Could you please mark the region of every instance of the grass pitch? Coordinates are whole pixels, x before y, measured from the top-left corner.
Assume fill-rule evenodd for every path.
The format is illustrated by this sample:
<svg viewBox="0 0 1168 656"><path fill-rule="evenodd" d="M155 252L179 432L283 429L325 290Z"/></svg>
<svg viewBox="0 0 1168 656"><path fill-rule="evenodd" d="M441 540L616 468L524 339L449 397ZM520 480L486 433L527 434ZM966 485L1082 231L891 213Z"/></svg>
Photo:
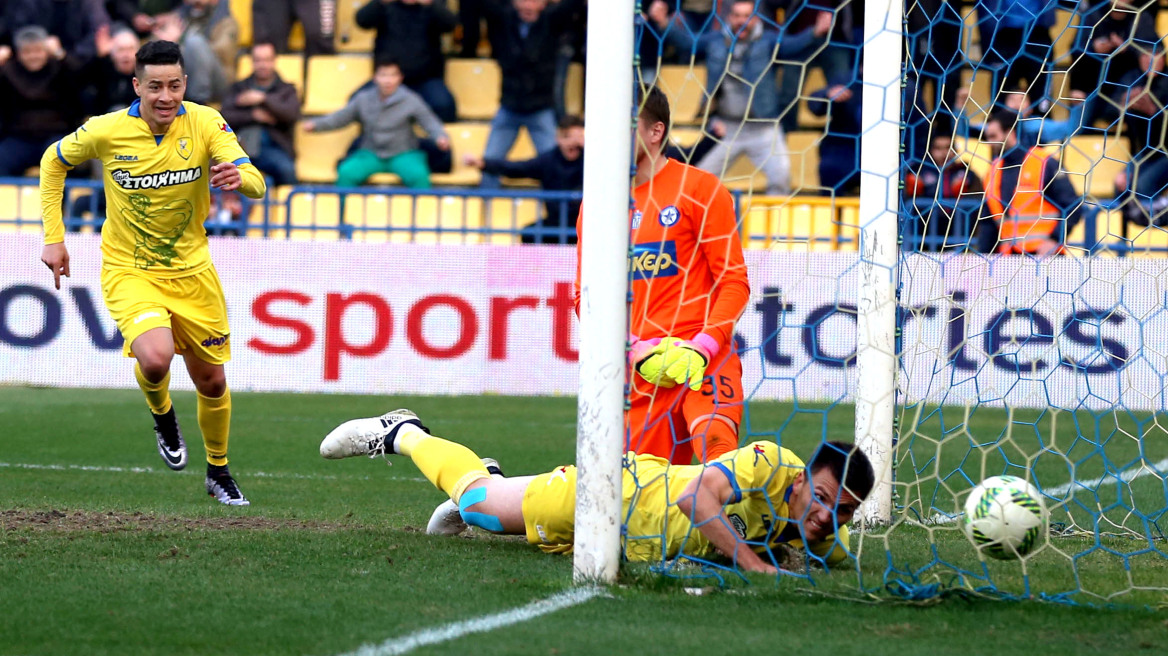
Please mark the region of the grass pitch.
<svg viewBox="0 0 1168 656"><path fill-rule="evenodd" d="M224 508L205 494L193 394L175 394L176 406L192 449L192 463L184 473L166 471L155 452L149 418L138 391L0 389L0 654L336 654L373 644L385 653L423 631L519 608L569 588L571 559L543 554L519 540L475 534L455 539L426 537L424 524L441 497L406 459L325 461L316 454L320 438L341 421L405 405L417 411L432 429L499 460L509 474L535 473L575 460L575 400L498 397L396 398L235 393L231 449L232 467L252 507ZM628 568L610 595L503 628L421 647L416 653L449 654L737 654L823 650L846 654L999 654L1161 653L1168 633L1168 613L1163 610L1168 573L1164 542L1130 537L1136 526L1156 528L1165 508L1163 479L1146 476L1098 493L1066 493L1067 501L1051 509L1055 520L1074 526L1104 516L1113 536L1053 538L1026 563L981 563L954 523L897 526L864 537L858 568L817 578L815 588L791 578L732 581L724 588L710 588L710 580L665 580L639 567ZM981 410L958 421L927 413L909 424L898 463L902 481L898 496L913 518L951 512L968 483L1003 467L1028 465L1045 489L1097 476L1141 453L1163 446L1164 435L1147 436L1148 418L1120 418L1103 430L1082 430L1083 422ZM1116 602L1140 607L1119 609L953 598L927 606L863 602L857 584L877 590L891 568L922 584L962 582L969 588L990 583L1019 595L1083 588L1080 601L1097 601L1117 592ZM781 428L783 444L804 456L822 437L850 439L852 410L755 403L743 425L748 439L773 438ZM1031 440L1049 447L1038 458ZM708 593L694 597L685 587L700 587ZM1150 463L1164 454L1144 453Z"/></svg>

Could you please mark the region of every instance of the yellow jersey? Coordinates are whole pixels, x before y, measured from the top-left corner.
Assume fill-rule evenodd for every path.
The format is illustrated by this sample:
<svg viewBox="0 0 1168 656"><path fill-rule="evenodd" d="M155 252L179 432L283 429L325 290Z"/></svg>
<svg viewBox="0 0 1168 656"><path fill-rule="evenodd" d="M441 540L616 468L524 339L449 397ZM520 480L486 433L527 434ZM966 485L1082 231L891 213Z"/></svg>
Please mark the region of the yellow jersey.
<svg viewBox="0 0 1168 656"><path fill-rule="evenodd" d="M185 101L164 135L154 135L141 114L138 100L127 109L91 118L76 131L50 146L42 157L40 185L45 244L63 242L62 202L65 172L87 160L98 159L102 163L107 212L102 231L102 269L141 270L162 279L192 275L212 266L204 222L208 216L210 205L209 168L212 162L232 162L238 167L242 180L241 193L252 198L261 198L266 189L262 174L253 166L230 127L215 109Z"/></svg>
<svg viewBox="0 0 1168 656"><path fill-rule="evenodd" d="M700 476L727 476L735 493L723 509L739 537L760 553L782 544L802 549L803 545L796 518L791 518L788 503L795 478L805 469L805 463L793 453L772 442L758 441L728 453L707 465L670 465L669 460L647 455L627 454L623 480L623 506L626 531L623 538L626 557L632 561L657 561L674 558L681 554L701 558L716 557L715 548L676 505L687 485ZM839 532L809 546L809 551L833 566L846 558L849 541L847 527L840 527Z"/></svg>

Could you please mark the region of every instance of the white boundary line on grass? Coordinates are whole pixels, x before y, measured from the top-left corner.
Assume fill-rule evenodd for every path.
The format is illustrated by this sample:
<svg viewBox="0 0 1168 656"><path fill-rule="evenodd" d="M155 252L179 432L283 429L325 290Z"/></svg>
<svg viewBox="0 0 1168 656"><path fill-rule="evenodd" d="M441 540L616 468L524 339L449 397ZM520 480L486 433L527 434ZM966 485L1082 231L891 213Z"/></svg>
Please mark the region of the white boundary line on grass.
<svg viewBox="0 0 1168 656"><path fill-rule="evenodd" d="M61 471L77 471L111 473L152 474L201 474L201 472L193 470L174 472L168 469L132 466L128 467L80 465L76 464L48 464L0 462L0 468ZM271 472L257 471L251 472L244 470L240 475L241 479L254 478L317 480L369 480L373 478L385 478L415 482L428 482L426 478L418 477L390 476L374 476L345 477L322 474L306 474L290 472Z"/></svg>
<svg viewBox="0 0 1168 656"><path fill-rule="evenodd" d="M389 639L379 645L365 645L352 652L347 652L341 656L394 656L407 653L415 649L456 639L470 634L486 632L524 622L574 606L606 594L602 589L593 587L571 589L531 603L527 605L499 613L451 623L443 626L425 629L403 636Z"/></svg>

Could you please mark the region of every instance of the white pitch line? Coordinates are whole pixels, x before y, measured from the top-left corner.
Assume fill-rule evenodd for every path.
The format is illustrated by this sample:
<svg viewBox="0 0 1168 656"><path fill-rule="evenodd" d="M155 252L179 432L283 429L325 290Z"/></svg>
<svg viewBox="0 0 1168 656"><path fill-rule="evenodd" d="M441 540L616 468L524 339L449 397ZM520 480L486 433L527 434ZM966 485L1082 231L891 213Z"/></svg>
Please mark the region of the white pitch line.
<svg viewBox="0 0 1168 656"><path fill-rule="evenodd" d="M173 472L168 469L145 467L94 466L90 465L19 463L0 462L0 468L61 471L77 471L111 473L154 474L178 474L183 475L202 474L196 471ZM240 478L260 478L314 480L366 480L386 478L397 480L416 482L429 482L424 477L377 476L343 477L334 475L318 474L307 474L291 472L270 472L258 471L250 472L245 470L240 474Z"/></svg>
<svg viewBox="0 0 1168 656"><path fill-rule="evenodd" d="M365 645L352 652L348 652L341 656L393 656L407 653L417 648L440 643L476 633L482 633L524 622L580 604L605 594L602 589L594 587L572 589L504 612L456 622L438 627L426 629L400 637L387 640L379 645Z"/></svg>
<svg viewBox="0 0 1168 656"><path fill-rule="evenodd" d="M1081 489L1095 491L1100 484L1115 481L1129 483L1135 479L1154 475L1163 476L1168 474L1168 457L1149 466L1143 463L1137 468L1129 469L1118 474L1109 474L1095 478L1081 481L1077 480L1045 490L1046 494L1053 497L1061 497L1073 490L1077 492Z"/></svg>
<svg viewBox="0 0 1168 656"><path fill-rule="evenodd" d="M1088 491L1094 493L1101 484L1116 481L1127 483L1148 476L1161 476L1168 475L1168 457L1150 465L1141 462L1140 466L1126 470L1118 474L1109 474L1091 479L1079 480L1074 480L1068 483L1043 490L1044 496L1059 498L1063 501L1069 500L1076 493ZM948 524L960 521L962 513L952 515L937 513L932 516L915 523L927 526Z"/></svg>

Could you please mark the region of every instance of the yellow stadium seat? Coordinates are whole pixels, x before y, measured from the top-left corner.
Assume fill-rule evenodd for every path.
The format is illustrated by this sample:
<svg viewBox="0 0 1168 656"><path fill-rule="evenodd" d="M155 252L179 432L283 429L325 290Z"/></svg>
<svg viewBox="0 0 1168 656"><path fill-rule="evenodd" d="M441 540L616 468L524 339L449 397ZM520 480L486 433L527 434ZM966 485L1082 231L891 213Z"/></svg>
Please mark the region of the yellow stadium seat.
<svg viewBox="0 0 1168 656"><path fill-rule="evenodd" d="M297 156L296 167L298 180L308 183L336 183L336 163L344 156L352 142L360 133L360 127L355 123L337 131L308 133L303 130L303 123L297 123L295 137Z"/></svg>
<svg viewBox="0 0 1168 656"><path fill-rule="evenodd" d="M0 231L6 232L35 233L39 234L42 230L39 189L35 183L26 185L0 185Z"/></svg>
<svg viewBox="0 0 1168 656"><path fill-rule="evenodd" d="M489 59L451 59L447 61L445 81L455 99L459 117L465 119L477 119L484 120L493 118L498 111L501 93L501 73L497 63Z"/></svg>
<svg viewBox="0 0 1168 656"><path fill-rule="evenodd" d="M1125 170L1131 158L1128 140L1122 137L1085 135L1072 137L1062 149L1062 167L1077 191L1098 198L1112 198L1115 194L1115 177Z"/></svg>
<svg viewBox="0 0 1168 656"><path fill-rule="evenodd" d="M302 24L297 20L291 28L288 39L288 49L297 52L301 52L305 50L305 33Z"/></svg>
<svg viewBox="0 0 1168 656"><path fill-rule="evenodd" d="M373 30L367 30L356 26L355 15L358 9L367 4L367 0L337 0L336 15L335 43L338 52L357 53L372 53L376 32Z"/></svg>
<svg viewBox="0 0 1168 656"><path fill-rule="evenodd" d="M266 235L264 228L264 203L258 202L253 204L249 214L247 236L253 238L261 238L277 240L283 240L288 238L285 202L289 195L292 186L284 185L268 191L268 201L270 205L267 218L268 228Z"/></svg>
<svg viewBox="0 0 1168 656"><path fill-rule="evenodd" d="M522 242L517 231L539 219L543 210L540 202L533 199L511 198L496 198L489 201L488 211L483 223L490 232L486 241L493 244L508 245Z"/></svg>
<svg viewBox="0 0 1168 656"><path fill-rule="evenodd" d="M569 67L565 84L565 111L569 114L583 116L584 112L584 87L585 81L583 64L573 62Z"/></svg>
<svg viewBox="0 0 1168 656"><path fill-rule="evenodd" d="M487 124L465 123L459 122L445 126L451 142L453 165L452 172L443 174L434 174L430 177L434 185L477 185L482 177L479 170L467 166L462 162L465 155L482 156L491 127ZM507 158L513 160L529 159L536 156L536 150L525 128L509 152Z"/></svg>
<svg viewBox="0 0 1168 656"><path fill-rule="evenodd" d="M802 73L803 81L801 85L802 92L798 107L798 125L803 126L824 127L827 123L827 116L817 116L810 111L807 99L814 93L827 86L826 80L821 69L817 67L809 68L805 66Z"/></svg>
<svg viewBox="0 0 1168 656"><path fill-rule="evenodd" d="M292 196L289 209L290 214L289 225L289 239L301 241L337 241L340 237L340 196L334 193L318 194L301 192Z"/></svg>
<svg viewBox="0 0 1168 656"><path fill-rule="evenodd" d="M1076 13L1061 9L1055 11L1055 22L1050 31L1053 38L1053 63L1060 65L1066 65L1069 61L1063 61L1069 54L1077 35L1074 18Z"/></svg>
<svg viewBox="0 0 1168 656"><path fill-rule="evenodd" d="M966 139L957 137L952 140L952 149L960 159L964 161L972 172L984 183L987 178L993 159L992 147L988 144L981 143L973 139Z"/></svg>
<svg viewBox="0 0 1168 656"><path fill-rule="evenodd" d="M231 14L237 21L239 28L239 45L243 47L248 47L252 44L253 36L253 19L252 8L253 0L230 0L229 10Z"/></svg>
<svg viewBox="0 0 1168 656"><path fill-rule="evenodd" d="M773 250L805 252L812 251L832 251L840 249L841 225L836 216L840 206L829 197L769 197L761 196L744 200L741 207L743 244L748 248L763 248Z"/></svg>
<svg viewBox="0 0 1168 656"><path fill-rule="evenodd" d="M338 110L344 106L353 92L371 79L373 74L373 63L370 57L335 55L320 55L309 58L303 112L307 115L327 114Z"/></svg>
<svg viewBox="0 0 1168 656"><path fill-rule="evenodd" d="M302 54L278 54L276 64L276 70L281 79L292 84L302 99L304 92L304 59ZM252 58L250 54L240 55L237 61L237 79L241 80L251 75L253 70L252 63Z"/></svg>
<svg viewBox="0 0 1168 656"><path fill-rule="evenodd" d="M702 122L699 115L706 103L705 87L706 83L706 71L705 66L665 65L661 66L656 78L656 84L669 98L671 106L671 116L673 124L689 124Z"/></svg>
<svg viewBox="0 0 1168 656"><path fill-rule="evenodd" d="M823 136L821 132L811 131L798 131L787 135L787 143L790 155L790 183L792 192L797 193L804 192L813 192L819 188L818 168L819 158L819 144Z"/></svg>

